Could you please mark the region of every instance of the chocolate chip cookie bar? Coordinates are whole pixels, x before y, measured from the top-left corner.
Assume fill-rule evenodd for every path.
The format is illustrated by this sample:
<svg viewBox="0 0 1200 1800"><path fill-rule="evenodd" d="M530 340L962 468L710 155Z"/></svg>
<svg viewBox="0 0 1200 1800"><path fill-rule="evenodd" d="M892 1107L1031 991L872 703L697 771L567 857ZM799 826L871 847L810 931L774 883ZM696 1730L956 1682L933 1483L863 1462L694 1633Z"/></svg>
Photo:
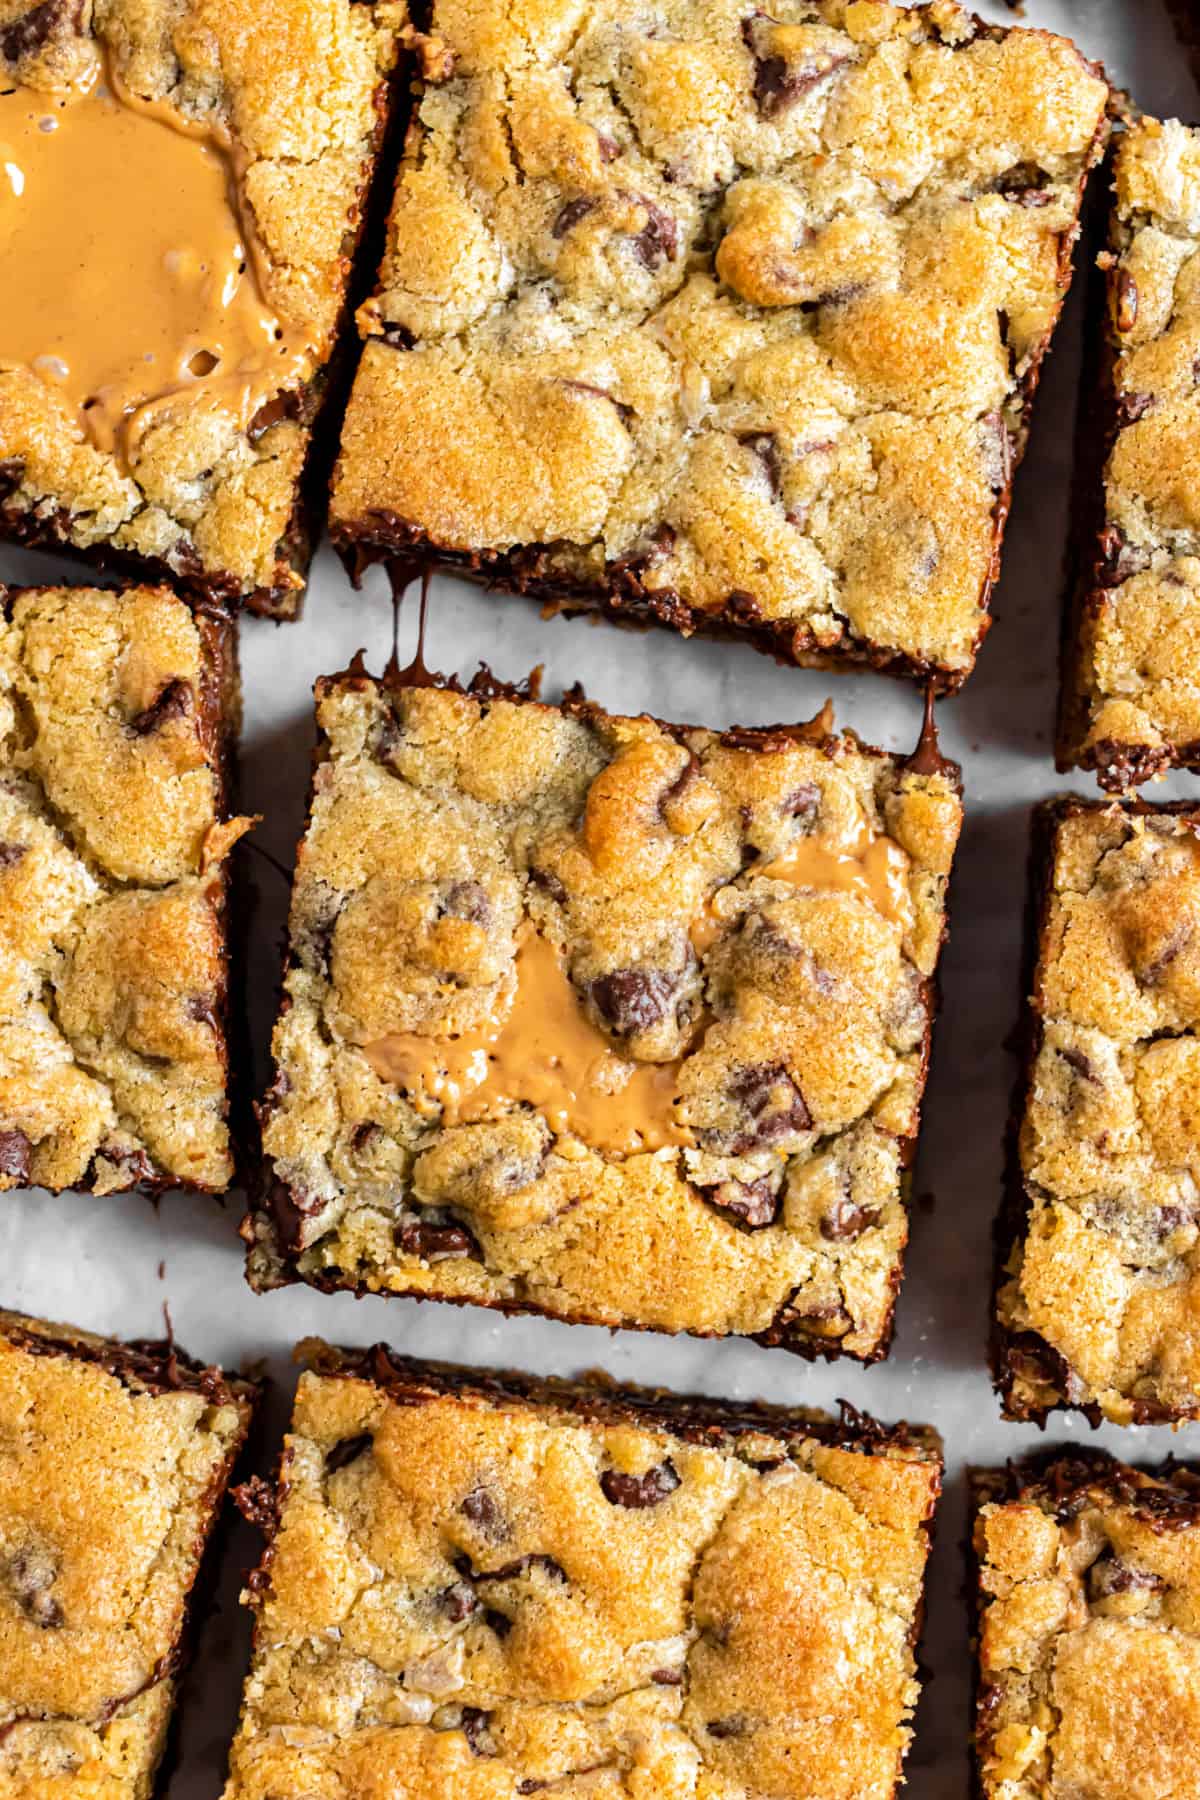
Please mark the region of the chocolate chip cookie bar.
<svg viewBox="0 0 1200 1800"><path fill-rule="evenodd" d="M298 855L284 1001L273 1039L276 1076L261 1113L267 1176L247 1224L250 1281L261 1290L299 1277L319 1287L436 1297L603 1324L755 1337L805 1354L885 1354L908 1228L904 1201L930 1044L933 975L944 931L945 888L961 820L957 770L926 742L907 764L834 731L826 714L807 727L721 733L608 715L580 698L545 706L484 681L471 692L377 680L358 670L317 683L320 742L308 830Z"/></svg>
<svg viewBox="0 0 1200 1800"><path fill-rule="evenodd" d="M420 44L422 79L375 296L358 312L364 344L334 481L331 532L353 568L372 555L419 554L542 598L746 638L787 662L870 664L959 685L983 637L1014 465L1024 445L1034 389L1067 284L1083 184L1105 141L1109 87L1067 40L1042 32L985 25L948 0L906 10L874 0L785 0L768 14L741 0L689 0L653 18L628 0L544 6L534 18L504 0L434 1Z"/></svg>
<svg viewBox="0 0 1200 1800"><path fill-rule="evenodd" d="M256 1395L252 1385L190 1360L171 1343L126 1344L0 1311L0 1710L0 1789L15 1800L63 1800L84 1794L107 1800L148 1800L166 1741L202 1560L249 1425Z"/></svg>
<svg viewBox="0 0 1200 1800"><path fill-rule="evenodd" d="M1081 570L1065 632L1058 760L1062 769L1076 764L1095 770L1103 786L1117 791L1160 775L1175 765L1200 768L1200 483L1194 461L1200 414L1195 368L1200 337L1200 130L1143 117L1122 136L1113 161L1113 197L1108 248L1100 258L1105 271L1103 304L1097 307L1096 369L1085 400L1080 487L1084 494Z"/></svg>
<svg viewBox="0 0 1200 1800"><path fill-rule="evenodd" d="M1009 1417L1042 1419L1051 1407L1069 1406L1122 1423L1200 1418L1200 1121L1195 1101L1200 1064L1200 810L1185 806L1147 807L1070 799L1048 802L1034 816L1032 969L1023 1072L1014 1122L1009 1191L999 1224L996 1373Z"/></svg>
<svg viewBox="0 0 1200 1800"><path fill-rule="evenodd" d="M941 1486L936 1434L877 1425L848 1409L840 1423L824 1415L414 1363L382 1349L343 1355L319 1345L300 1386L277 1482L243 1489L245 1506L267 1529L270 1545L245 1597L256 1613L255 1650L224 1800L373 1793L478 1800L543 1792L663 1800L764 1793L796 1800L890 1800L896 1791L918 1688L914 1657L930 1522Z"/></svg>
<svg viewBox="0 0 1200 1800"><path fill-rule="evenodd" d="M314 422L325 394L368 184L382 141L404 9L394 0L114 0L104 5L0 3L0 166L6 278L0 288L0 536L72 549L186 582L194 591L279 616L296 612L307 568L314 483L323 489L329 460L312 459Z"/></svg>
<svg viewBox="0 0 1200 1800"><path fill-rule="evenodd" d="M1000 1471L979 1472L974 1481L974 1537L979 1625L976 1736L981 1795L989 1800L1151 1800L1188 1793L1195 1786L1195 1747L1200 1720L1200 1474L1180 1463L1152 1472L1131 1468L1102 1453L1059 1448Z"/></svg>
<svg viewBox="0 0 1200 1800"><path fill-rule="evenodd" d="M136 1186L226 1189L233 1177L228 1114L226 855L250 822L228 816L228 777L239 709L235 643L227 618L195 611L161 588L0 590L0 1190L29 1185L107 1193Z"/></svg>

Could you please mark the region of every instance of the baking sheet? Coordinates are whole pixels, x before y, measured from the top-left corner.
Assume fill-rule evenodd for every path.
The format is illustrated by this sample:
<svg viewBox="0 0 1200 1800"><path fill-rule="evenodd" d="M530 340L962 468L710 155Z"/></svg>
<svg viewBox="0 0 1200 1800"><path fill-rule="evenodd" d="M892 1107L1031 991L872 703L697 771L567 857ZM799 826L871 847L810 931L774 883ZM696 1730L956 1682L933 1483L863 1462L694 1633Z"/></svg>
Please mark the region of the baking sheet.
<svg viewBox="0 0 1200 1800"><path fill-rule="evenodd" d="M931 1421L945 1438L948 1472L931 1567L923 1659L929 1671L907 1773L912 1800L966 1800L969 1667L962 1575L966 1464L1000 1462L1041 1442L1083 1437L1133 1459L1200 1453L1200 1427L1090 1431L1076 1416L1039 1431L1002 1422L985 1368L991 1222L1000 1192L1002 1144L1013 1064L1004 1047L1016 1018L1028 811L1035 799L1087 781L1057 778L1052 763L1059 591L1079 339L1079 283L1044 376L1029 454L1018 476L993 629L964 693L938 709L945 749L964 765L966 817L950 899L951 928L916 1177L912 1234L893 1351L885 1365L810 1365L778 1349L576 1327L404 1300L328 1297L297 1288L257 1298L242 1283L238 1194L221 1205L177 1194L163 1199L7 1196L0 1202L0 1301L119 1335L161 1335L166 1301L180 1342L193 1353L273 1377L263 1453L274 1455L295 1380L290 1348L307 1334L355 1345L384 1339L407 1353L565 1374L599 1366L618 1378L785 1403L831 1405L841 1396L880 1417ZM832 692L840 721L887 748L908 749L919 733L918 694L876 675L837 676L780 669L747 647L683 642L665 631L640 634L587 620L541 620L535 605L439 576L432 585L428 652L432 665L469 674L480 659L511 680L543 662L548 698L582 677L589 695L607 707L723 726L808 718ZM312 740L311 684L318 675L344 666L361 645L377 670L391 649L392 616L381 571L356 595L326 548L319 553L300 625L245 620L241 644L244 687L243 806L264 816L255 840L289 869L302 822ZM173 1800L210 1800L219 1790L248 1652L248 1619L236 1601L242 1574L259 1554L255 1533L238 1523L224 1559L220 1594L184 1688L180 1761L169 1790ZM1067 32L1149 111L1196 120L1200 110L1193 70L1172 34L1163 0L1028 0L1025 22ZM260 1073L274 1005L287 885L265 857L250 857L256 912L248 981L255 1049ZM39 554L0 550L0 581L80 579L80 571ZM1159 785L1155 799L1196 794L1184 775ZM401 623L401 657L415 639L416 606L411 599ZM980 13L1011 22L1005 6L983 2Z"/></svg>

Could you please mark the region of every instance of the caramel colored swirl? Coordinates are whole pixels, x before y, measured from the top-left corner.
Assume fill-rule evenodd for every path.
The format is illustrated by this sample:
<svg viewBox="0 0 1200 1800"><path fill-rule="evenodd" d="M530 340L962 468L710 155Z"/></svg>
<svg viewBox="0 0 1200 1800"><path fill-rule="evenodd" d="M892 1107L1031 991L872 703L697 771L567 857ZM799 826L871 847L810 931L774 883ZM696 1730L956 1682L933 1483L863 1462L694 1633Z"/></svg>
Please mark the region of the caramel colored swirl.
<svg viewBox="0 0 1200 1800"><path fill-rule="evenodd" d="M0 367L25 367L61 395L94 445L129 462L138 440L163 404L187 400L234 412L244 428L267 398L302 381L312 367L312 333L282 324L262 297L251 244L239 218L235 159L224 132L190 123L166 105L138 100L100 81L86 91L46 93L22 87L0 94L0 260L7 274L0 292Z"/></svg>
<svg viewBox="0 0 1200 1800"><path fill-rule="evenodd" d="M755 872L769 879L786 880L804 888L840 890L866 900L886 919L907 931L913 923L913 907L908 882L910 861L903 849L887 836L874 834L864 822L852 841L831 843L818 838L800 838L782 855Z"/></svg>
<svg viewBox="0 0 1200 1800"><path fill-rule="evenodd" d="M619 1056L587 1016L555 949L531 927L525 929L517 947L515 995L505 1018L491 1020L483 1030L448 1040L408 1033L389 1033L363 1046L364 1055L379 1078L404 1089L419 1109L437 1116L445 1127L492 1118L516 1104L529 1104L544 1117L555 1135L572 1135L602 1153L619 1155L691 1144L691 1134L675 1120L673 1110L678 1064L633 1063Z"/></svg>

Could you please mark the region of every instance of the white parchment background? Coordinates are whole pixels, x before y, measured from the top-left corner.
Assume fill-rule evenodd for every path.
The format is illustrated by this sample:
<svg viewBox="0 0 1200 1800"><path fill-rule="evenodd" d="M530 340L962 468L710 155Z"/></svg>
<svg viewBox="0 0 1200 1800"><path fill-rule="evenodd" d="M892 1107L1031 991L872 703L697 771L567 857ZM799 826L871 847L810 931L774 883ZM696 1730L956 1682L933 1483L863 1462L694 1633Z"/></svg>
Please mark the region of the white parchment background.
<svg viewBox="0 0 1200 1800"><path fill-rule="evenodd" d="M930 1670L907 1772L913 1800L966 1800L969 1662L961 1562L965 1464L1001 1461L1039 1442L1037 1430L1002 1423L985 1369L991 1219L997 1203L1012 1060L1003 1047L1016 1018L1028 810L1033 800L1066 787L1051 763L1062 545L1078 355L1078 286L1044 377L1030 451L1019 473L992 633L966 690L939 710L945 748L964 765L966 821L951 891L951 929L914 1192L918 1195L892 1358L878 1367L810 1365L780 1350L593 1329L399 1300L322 1296L300 1288L255 1298L242 1282L238 1195L224 1205L173 1194L156 1211L142 1198L7 1196L0 1200L0 1301L123 1336L160 1335L166 1300L181 1344L196 1354L273 1377L266 1436L273 1455L295 1381L289 1350L305 1334L358 1345L384 1339L405 1352L564 1373L600 1366L620 1378L787 1403L831 1404L840 1396L881 1417L932 1421L945 1438L948 1473L931 1568L924 1659ZM433 583L429 648L432 665L469 674L481 658L508 679L543 661L549 698L579 678L602 705L723 726L807 718L832 691L840 720L891 749L915 742L921 709L916 693L876 675L840 677L781 669L749 649L625 631L583 620L542 622L535 605L440 577ZM302 820L312 738L311 683L363 647L377 669L390 649L391 613L379 571L355 594L327 549L318 555L302 623L283 627L248 619L241 630L244 689L243 807L265 815L257 840L289 868ZM1195 121L1200 109L1193 73L1168 24L1163 0L1027 0L1027 22L1067 32L1148 110ZM258 1555L255 1534L239 1523L224 1560L221 1592L185 1686L181 1762L170 1789L174 1800L210 1800L219 1790L247 1653L248 1625L236 1598L242 1573ZM257 901L248 995L260 1068L274 1004L287 886L263 858L249 857ZM1092 1439L1134 1459L1200 1453L1200 1425L1183 1431L1106 1429ZM0 581L79 579L79 572L35 554L0 551ZM1047 1438L1093 1437L1075 1416L1050 1428ZM1156 789L1156 798L1195 791L1183 776ZM416 634L412 600L402 624L401 655ZM1012 16L987 0L978 9L998 21Z"/></svg>

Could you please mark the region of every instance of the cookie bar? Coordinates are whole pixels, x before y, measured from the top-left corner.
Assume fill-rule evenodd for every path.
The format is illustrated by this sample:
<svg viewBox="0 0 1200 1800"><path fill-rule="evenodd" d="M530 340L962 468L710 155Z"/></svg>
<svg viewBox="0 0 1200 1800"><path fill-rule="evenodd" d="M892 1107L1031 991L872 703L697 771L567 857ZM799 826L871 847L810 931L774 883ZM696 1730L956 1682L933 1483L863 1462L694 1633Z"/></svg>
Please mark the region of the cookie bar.
<svg viewBox="0 0 1200 1800"><path fill-rule="evenodd" d="M663 1800L766 1792L790 1800L887 1800L895 1794L918 1687L914 1655L931 1516L941 1487L936 1433L879 1426L848 1409L840 1424L824 1415L420 1364L376 1350L342 1356L320 1345L301 1383L276 1487L255 1484L244 1499L269 1533L269 1547L245 1597L256 1613L255 1650L224 1800L379 1793L478 1800L543 1792Z"/></svg>
<svg viewBox="0 0 1200 1800"><path fill-rule="evenodd" d="M376 680L358 670L317 683L320 744L308 830L298 856L283 1007L274 1036L275 1080L261 1113L267 1180L247 1232L251 1283L262 1289L301 1277L317 1286L420 1295L614 1325L749 1336L807 1353L885 1354L908 1228L904 1201L926 1068L947 879L961 819L957 772L925 744L908 765L834 731L826 714L807 727L719 733L609 715L578 698L548 707L485 682L473 692Z"/></svg>
<svg viewBox="0 0 1200 1800"><path fill-rule="evenodd" d="M358 313L364 344L334 479L331 532L352 568L371 556L414 552L542 598L744 637L787 662L871 664L959 685L983 636L1015 461L1023 448L1036 378L1066 290L1083 184L1106 139L1107 83L1065 38L985 25L948 0L906 10L874 0L785 0L768 15L739 0L685 0L652 17L628 0L545 6L533 19L503 0L435 1L421 45L423 76L375 296Z"/></svg>
<svg viewBox="0 0 1200 1800"><path fill-rule="evenodd" d="M28 1185L106 1193L136 1186L226 1189L233 1177L228 1114L226 854L250 821L228 817L228 779L239 708L234 633L226 617L196 612L163 589L52 588L0 590L0 1190Z"/></svg>
<svg viewBox="0 0 1200 1800"><path fill-rule="evenodd" d="M1059 1448L998 1471L978 1472L974 1481L974 1538L979 1626L976 1737L983 1800L1149 1800L1188 1793L1195 1785L1195 1749L1200 1718L1200 1475L1185 1465L1169 1464L1154 1473L1131 1468L1102 1453Z"/></svg>
<svg viewBox="0 0 1200 1800"><path fill-rule="evenodd" d="M0 537L76 550L154 578L169 574L198 592L282 617L297 611L307 568L314 483L323 489L329 464L312 462L313 426L326 391L369 179L382 144L404 7L397 0L108 0L102 5L0 3L0 131L7 277L0 292Z"/></svg>
<svg viewBox="0 0 1200 1800"><path fill-rule="evenodd" d="M1084 493L1082 567L1065 629L1058 765L1093 768L1104 786L1115 791L1160 775L1176 764L1200 768L1200 477L1193 463L1200 417L1194 370L1200 333L1200 130L1144 117L1123 134L1113 160L1113 197L1103 301L1095 328L1104 335L1084 413L1081 478Z"/></svg>
<svg viewBox="0 0 1200 1800"><path fill-rule="evenodd" d="M0 1664L0 1790L23 1800L64 1800L85 1794L101 1800L148 1800L167 1736L202 1560L251 1419L256 1392L251 1384L191 1361L171 1343L122 1343L0 1311Z"/></svg>
<svg viewBox="0 0 1200 1800"><path fill-rule="evenodd" d="M1200 1417L1200 1204L1196 1185L1200 1124L1195 1101L1200 1059L1200 810L1186 806L1149 807L1065 799L1038 808L1034 828L1032 970L1023 1073L1015 1116L1008 1198L999 1224L996 1373L1009 1417L1042 1419L1052 1407L1069 1406L1122 1423Z"/></svg>

